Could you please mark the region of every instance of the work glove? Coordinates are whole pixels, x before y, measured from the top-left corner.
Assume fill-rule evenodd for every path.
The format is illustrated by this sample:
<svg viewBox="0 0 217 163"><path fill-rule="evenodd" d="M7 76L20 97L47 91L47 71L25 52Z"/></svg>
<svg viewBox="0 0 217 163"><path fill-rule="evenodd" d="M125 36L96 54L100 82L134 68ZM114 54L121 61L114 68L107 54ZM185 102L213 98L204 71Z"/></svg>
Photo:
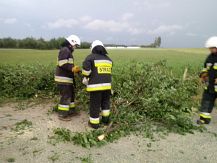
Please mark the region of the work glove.
<svg viewBox="0 0 217 163"><path fill-rule="evenodd" d="M89 79L85 77L84 77L82 81L83 84L87 86L88 85Z"/></svg>
<svg viewBox="0 0 217 163"><path fill-rule="evenodd" d="M72 68L72 72L77 73L81 72L81 70L79 66L75 66Z"/></svg>

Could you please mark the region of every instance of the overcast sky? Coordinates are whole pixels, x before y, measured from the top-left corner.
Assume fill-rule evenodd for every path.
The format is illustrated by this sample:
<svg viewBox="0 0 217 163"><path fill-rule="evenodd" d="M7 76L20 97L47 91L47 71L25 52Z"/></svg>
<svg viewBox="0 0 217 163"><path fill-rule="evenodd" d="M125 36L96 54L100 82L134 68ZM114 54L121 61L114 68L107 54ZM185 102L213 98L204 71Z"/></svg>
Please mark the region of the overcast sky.
<svg viewBox="0 0 217 163"><path fill-rule="evenodd" d="M66 36L72 34L76 34L81 37L82 41L92 41L95 39L100 39L105 43L128 44L148 44L153 41L156 36L162 36L162 47L203 47L206 40L209 36L217 35L217 23L216 19L217 13L217 0L76 0L0 0L0 38L5 37L21 38L33 36L37 38L41 37L47 39Z"/></svg>

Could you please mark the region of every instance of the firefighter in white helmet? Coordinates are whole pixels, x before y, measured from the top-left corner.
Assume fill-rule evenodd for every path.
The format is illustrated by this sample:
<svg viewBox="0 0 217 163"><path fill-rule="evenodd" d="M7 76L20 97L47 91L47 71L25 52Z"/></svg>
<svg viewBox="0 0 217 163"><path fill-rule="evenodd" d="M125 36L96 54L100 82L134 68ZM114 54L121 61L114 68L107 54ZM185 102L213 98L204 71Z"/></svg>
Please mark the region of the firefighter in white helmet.
<svg viewBox="0 0 217 163"><path fill-rule="evenodd" d="M92 43L91 48L91 54L87 56L84 62L83 61L83 66L82 73L84 76L83 85L84 83L87 87L86 91L87 90L90 94L90 113L89 126L95 129L99 128L100 122L100 113L101 111L102 119L102 123L106 124L107 126L110 120L110 98L111 94L112 70L112 61L108 56L107 52L102 42L98 40L96 40Z"/></svg>
<svg viewBox="0 0 217 163"><path fill-rule="evenodd" d="M197 121L198 124L209 124L211 120L211 113L213 109L215 101L215 100L217 97L217 36L216 36L209 38L204 46L210 50L210 53L206 60L205 59L204 67L201 73L200 72L200 77L202 81L204 84L204 91L201 104L200 113L200 117Z"/></svg>
<svg viewBox="0 0 217 163"><path fill-rule="evenodd" d="M55 76L55 81L57 84L61 97L60 101L57 108L58 112L59 119L64 120L71 120L71 116L74 112L75 114L75 106L74 99L75 101L74 84L74 74L80 72L80 68L74 64L74 59L72 54L75 48L79 47L80 45L80 40L78 36L74 35L70 35L70 36L65 38L65 40L61 46L58 57L58 59Z"/></svg>

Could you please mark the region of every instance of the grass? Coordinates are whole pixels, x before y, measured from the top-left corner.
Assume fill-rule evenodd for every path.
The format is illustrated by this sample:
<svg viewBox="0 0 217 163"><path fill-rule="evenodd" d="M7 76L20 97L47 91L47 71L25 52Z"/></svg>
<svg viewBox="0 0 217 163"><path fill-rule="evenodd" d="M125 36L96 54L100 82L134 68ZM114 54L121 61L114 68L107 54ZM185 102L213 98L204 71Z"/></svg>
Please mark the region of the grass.
<svg viewBox="0 0 217 163"><path fill-rule="evenodd" d="M39 139L37 137L33 137L29 140L33 140L34 141Z"/></svg>
<svg viewBox="0 0 217 163"><path fill-rule="evenodd" d="M17 132L19 132L28 128L32 127L32 122L25 119L21 121L16 123L15 126L15 128L13 130Z"/></svg>
<svg viewBox="0 0 217 163"><path fill-rule="evenodd" d="M15 162L15 158L9 158L8 157L7 162Z"/></svg>
<svg viewBox="0 0 217 163"><path fill-rule="evenodd" d="M122 62L127 62L135 60L136 61L143 61L147 63L153 63L157 62L161 60L166 60L169 66L170 66L177 72L183 72L185 67L195 67L197 68L202 67L202 63L203 63L208 53L208 49L161 49L163 48L158 49L154 49L146 48L148 49L116 50L108 50L109 55L113 60L115 64ZM55 66L57 58L58 50L42 50L20 49L0 49L0 64L8 64L12 65L23 64L33 64L37 63L44 64L52 64ZM76 49L74 56L76 64L81 66L82 62L85 58L91 51L88 49Z"/></svg>
<svg viewBox="0 0 217 163"><path fill-rule="evenodd" d="M58 153L54 152L52 156L51 156L47 158L53 162L55 162L59 160L60 155Z"/></svg>
<svg viewBox="0 0 217 163"><path fill-rule="evenodd" d="M93 163L93 161L91 157L91 155L86 156L88 157L80 157L81 162L84 163Z"/></svg>
<svg viewBox="0 0 217 163"><path fill-rule="evenodd" d="M73 137L73 136L72 132L68 129L62 128L57 128L53 130L54 134L55 135L51 137L49 137L55 141L52 142L51 140L51 144L55 144L55 143L63 141L64 142L68 142L72 141Z"/></svg>
<svg viewBox="0 0 217 163"><path fill-rule="evenodd" d="M28 108L28 104L25 102L21 101L17 103L19 104L16 105L16 110L24 110Z"/></svg>
<svg viewBox="0 0 217 163"><path fill-rule="evenodd" d="M43 149L35 149L33 152L33 154L34 158L37 154L41 154L43 151Z"/></svg>

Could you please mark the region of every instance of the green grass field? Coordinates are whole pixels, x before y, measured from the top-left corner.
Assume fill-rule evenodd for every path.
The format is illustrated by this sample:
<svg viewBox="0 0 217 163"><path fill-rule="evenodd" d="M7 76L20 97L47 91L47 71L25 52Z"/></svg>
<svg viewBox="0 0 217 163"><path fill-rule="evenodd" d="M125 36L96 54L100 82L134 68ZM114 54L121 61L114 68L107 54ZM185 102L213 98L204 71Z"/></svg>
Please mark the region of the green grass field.
<svg viewBox="0 0 217 163"><path fill-rule="evenodd" d="M176 71L183 71L186 66L194 67L197 68L202 67L202 64L206 57L208 53L208 49L153 49L121 50L108 50L110 56L113 60L115 64L126 62L135 61L143 61L147 63L153 63L157 62L161 60L166 60L168 65L172 67ZM58 50L42 50L20 49L0 49L0 64L8 64L12 65L21 64L33 64L37 63L44 64L55 64L57 58ZM77 65L81 65L82 62L86 56L90 53L89 49L84 50L80 49L77 49L74 54L75 62Z"/></svg>

